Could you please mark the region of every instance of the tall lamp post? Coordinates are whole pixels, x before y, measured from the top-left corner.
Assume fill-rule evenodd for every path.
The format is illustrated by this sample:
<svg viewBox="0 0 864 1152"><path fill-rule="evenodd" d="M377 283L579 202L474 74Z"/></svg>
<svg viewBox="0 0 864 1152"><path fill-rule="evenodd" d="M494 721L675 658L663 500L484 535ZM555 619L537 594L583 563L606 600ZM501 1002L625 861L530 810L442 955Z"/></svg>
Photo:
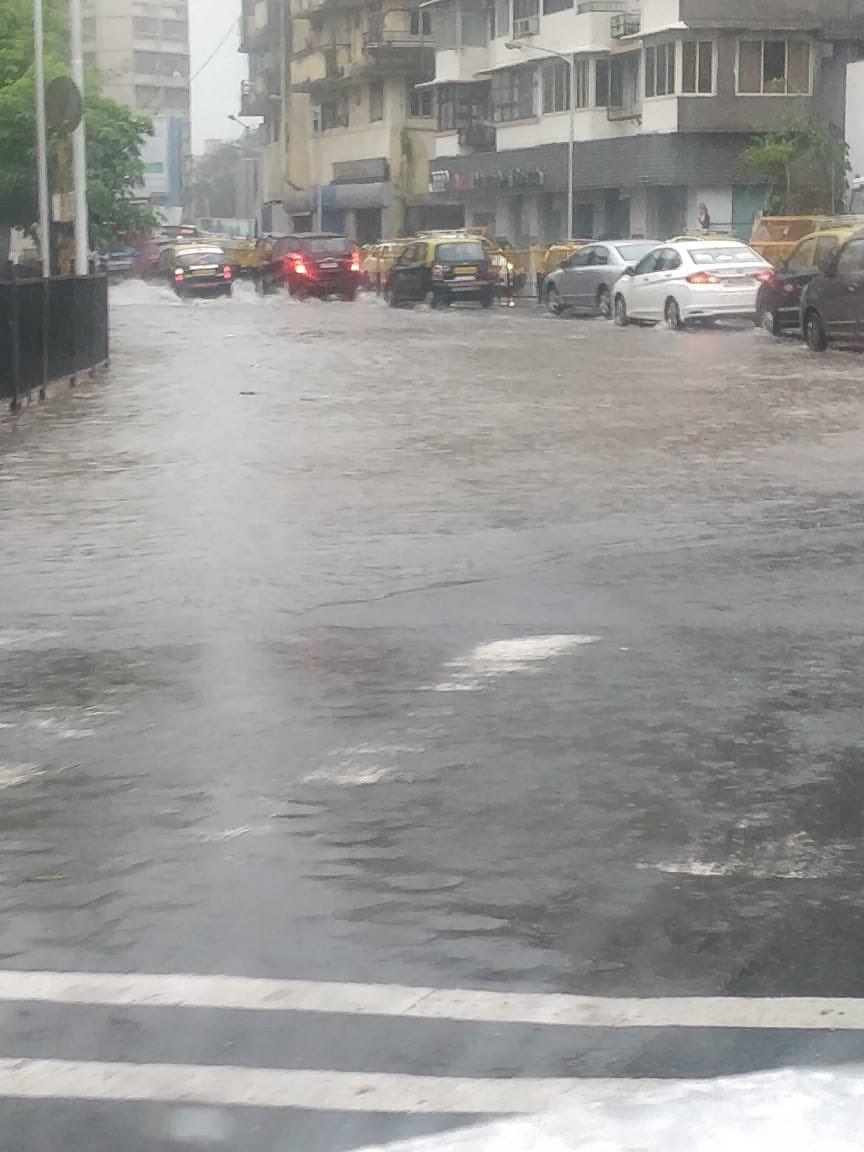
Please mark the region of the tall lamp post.
<svg viewBox="0 0 864 1152"><path fill-rule="evenodd" d="M43 0L34 0L34 45L36 92L38 197L39 211L40 248L43 278L46 282L51 273L50 205L49 198L47 138L45 94Z"/></svg>
<svg viewBox="0 0 864 1152"><path fill-rule="evenodd" d="M89 214L86 183L86 147L85 120L83 115L73 134L73 149L75 245L75 272L77 276L87 276L89 269ZM72 78L84 101L84 71L81 0L69 0L71 60Z"/></svg>
<svg viewBox="0 0 864 1152"><path fill-rule="evenodd" d="M574 160L576 91L575 86L575 55L562 53L546 47L515 40L505 42L507 49L523 52L530 51L561 59L567 63L569 68L569 121L568 166L567 221L567 239L571 238L573 231L574 189Z"/></svg>

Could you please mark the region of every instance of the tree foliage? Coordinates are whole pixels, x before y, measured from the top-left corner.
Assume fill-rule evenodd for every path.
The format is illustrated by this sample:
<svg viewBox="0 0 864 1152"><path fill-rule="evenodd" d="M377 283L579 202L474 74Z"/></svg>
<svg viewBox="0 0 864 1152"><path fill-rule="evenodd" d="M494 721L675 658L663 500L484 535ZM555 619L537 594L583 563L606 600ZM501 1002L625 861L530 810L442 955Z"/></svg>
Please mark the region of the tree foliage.
<svg viewBox="0 0 864 1152"><path fill-rule="evenodd" d="M33 14L32 0L1 0L0 5L0 227L30 227L38 217ZM91 242L98 246L127 231L151 226L153 216L147 204L134 203L135 191L142 183L144 171L140 156L146 137L152 133L152 122L100 94L97 76L89 75L84 104L88 151L88 190L91 214ZM68 73L68 31L64 23L64 7L56 0L50 0L45 6L46 42L46 81ZM52 185L56 190L58 170L57 139L50 138L49 148Z"/></svg>
<svg viewBox="0 0 864 1152"><path fill-rule="evenodd" d="M831 213L842 212L848 190L848 176L851 169L848 145L830 126L819 120L796 120L775 132L756 138L742 155L743 168L751 180L770 185L770 212L780 215Z"/></svg>

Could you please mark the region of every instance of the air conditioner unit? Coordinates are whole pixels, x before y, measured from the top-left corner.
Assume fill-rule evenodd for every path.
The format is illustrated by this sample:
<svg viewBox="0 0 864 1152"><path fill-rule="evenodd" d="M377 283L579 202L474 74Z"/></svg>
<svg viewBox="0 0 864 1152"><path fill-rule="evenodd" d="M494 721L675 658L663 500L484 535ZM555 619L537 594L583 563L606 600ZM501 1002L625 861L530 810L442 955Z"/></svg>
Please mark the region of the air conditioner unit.
<svg viewBox="0 0 864 1152"><path fill-rule="evenodd" d="M641 18L639 13L619 13L612 16L610 22L610 34L613 39L618 39L626 36L638 34L641 26Z"/></svg>
<svg viewBox="0 0 864 1152"><path fill-rule="evenodd" d="M536 35L539 31L539 15L524 17L513 20L513 34L514 38L521 38Z"/></svg>

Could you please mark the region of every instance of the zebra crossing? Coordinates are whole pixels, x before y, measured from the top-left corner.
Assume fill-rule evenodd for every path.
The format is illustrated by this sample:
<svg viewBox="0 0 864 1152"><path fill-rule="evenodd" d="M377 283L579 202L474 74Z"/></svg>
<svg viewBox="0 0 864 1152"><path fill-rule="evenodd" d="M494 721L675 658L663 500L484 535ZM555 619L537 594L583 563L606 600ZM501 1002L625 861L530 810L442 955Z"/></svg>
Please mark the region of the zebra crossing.
<svg viewBox="0 0 864 1152"><path fill-rule="evenodd" d="M449 1024L465 1027L525 1025L553 1033L568 1029L589 1029L599 1037L622 1029L648 1035L704 1030L756 1032L864 1033L864 1000L839 998L597 997L565 994L244 977L221 975L27 971L0 970L0 1006L96 1011L102 1009L169 1012L172 1025L182 1029L184 1013L242 1014L245 1029L257 1017L364 1018L380 1022L410 1021L418 1027ZM504 1076L493 1066L486 1075L425 1074L422 1070L268 1067L221 1063L203 1052L201 1063L145 1060L130 1050L119 1060L59 1058L49 1052L25 1055L0 1051L0 1100L141 1103L154 1105L429 1116L504 1116L536 1112L564 1102L605 1100L669 1082L669 1078L650 1076Z"/></svg>

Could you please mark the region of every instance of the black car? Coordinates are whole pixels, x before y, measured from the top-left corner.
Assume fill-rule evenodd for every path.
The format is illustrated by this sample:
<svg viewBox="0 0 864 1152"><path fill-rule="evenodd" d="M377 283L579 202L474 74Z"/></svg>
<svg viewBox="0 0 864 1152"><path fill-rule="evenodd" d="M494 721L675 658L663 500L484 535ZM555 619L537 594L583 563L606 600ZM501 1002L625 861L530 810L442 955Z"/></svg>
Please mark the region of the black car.
<svg viewBox="0 0 864 1152"><path fill-rule="evenodd" d="M160 258L160 269L164 270L177 295L183 297L195 294L231 296L233 288L233 274L225 253L221 248L201 245L169 248Z"/></svg>
<svg viewBox="0 0 864 1152"><path fill-rule="evenodd" d="M270 258L261 270L260 287L265 293L286 286L292 296L302 297L309 296L325 297L333 295L352 301L356 298L362 277L359 254L345 236L324 232L295 234L279 238L273 242Z"/></svg>
<svg viewBox="0 0 864 1152"><path fill-rule="evenodd" d="M445 307L455 300L470 300L478 302L485 308L491 307L496 297L499 271L489 259L480 241L463 237L434 237L422 238L407 244L389 272L384 292L392 307L428 300L432 307Z"/></svg>
<svg viewBox="0 0 864 1152"><path fill-rule="evenodd" d="M813 351L822 352L830 345L864 346L864 231L848 239L822 272L815 277L804 291L801 307L801 323L807 344Z"/></svg>
<svg viewBox="0 0 864 1152"><path fill-rule="evenodd" d="M786 260L780 262L776 268L760 277L761 284L757 298L756 325L767 328L775 337L790 331L800 331L802 294L806 286L829 262L849 232L835 230L812 234L804 237Z"/></svg>

